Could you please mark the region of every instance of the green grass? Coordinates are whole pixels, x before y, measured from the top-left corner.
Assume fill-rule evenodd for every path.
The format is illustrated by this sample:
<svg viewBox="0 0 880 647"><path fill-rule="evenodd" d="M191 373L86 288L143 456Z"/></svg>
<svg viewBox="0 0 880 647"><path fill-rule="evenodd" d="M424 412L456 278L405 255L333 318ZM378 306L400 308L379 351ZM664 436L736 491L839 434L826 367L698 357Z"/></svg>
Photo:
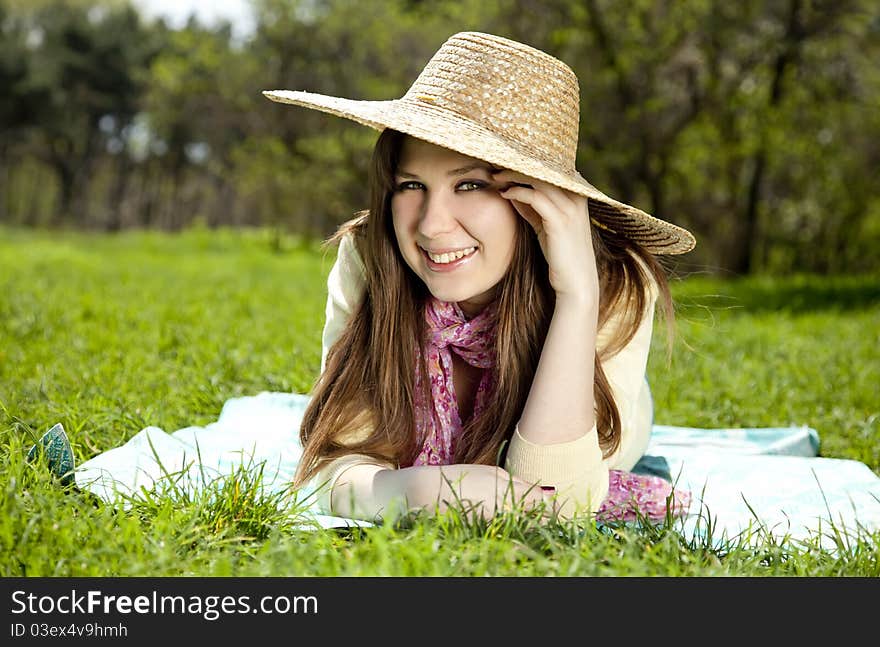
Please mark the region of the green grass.
<svg viewBox="0 0 880 647"><path fill-rule="evenodd" d="M153 425L170 431L215 420L225 399L266 390L308 392L319 368L325 282L334 255L322 259L317 246L287 239L284 253L272 253L266 232L192 231L177 236L138 232L113 236L0 229L0 489L0 576L529 575L648 575L673 576L880 575L880 533L862 536L840 551L821 551L815 541L783 543L768 537L755 549L738 543L713 548L711 542L681 535L673 522L653 528L599 529L591 525L539 523L527 514L477 522L461 510L436 520L412 515L397 524L366 530L306 531L296 511L286 513L280 499L259 494L256 481L244 474L219 489L195 497L155 495L124 510L96 504L84 493L63 491L42 468L23 459L34 439L56 421L65 424L79 463ZM822 455L860 460L880 473L880 402L880 281L875 277L797 277L783 280L753 278L730 282L693 277L674 284L679 335L670 367L665 364L664 336L657 326L649 367L658 424L705 426L779 426L805 423L820 431Z"/></svg>

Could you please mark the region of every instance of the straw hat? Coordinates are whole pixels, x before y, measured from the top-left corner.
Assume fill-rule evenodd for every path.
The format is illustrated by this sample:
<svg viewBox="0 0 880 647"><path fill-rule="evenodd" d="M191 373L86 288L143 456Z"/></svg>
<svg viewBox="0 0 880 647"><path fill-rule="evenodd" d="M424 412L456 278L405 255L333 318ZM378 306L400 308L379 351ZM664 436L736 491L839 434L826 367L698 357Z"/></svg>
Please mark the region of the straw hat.
<svg viewBox="0 0 880 647"><path fill-rule="evenodd" d="M478 32L461 32L450 37L438 50L402 98L383 101L352 100L302 91L276 90L262 92L273 101L315 109L352 120L381 131L390 128L477 159L536 178L588 198L588 207L596 225L625 235L655 254L684 254L696 245L691 232L609 197L587 182L575 169L579 122L579 87L576 75L566 64L544 52L509 39Z"/></svg>

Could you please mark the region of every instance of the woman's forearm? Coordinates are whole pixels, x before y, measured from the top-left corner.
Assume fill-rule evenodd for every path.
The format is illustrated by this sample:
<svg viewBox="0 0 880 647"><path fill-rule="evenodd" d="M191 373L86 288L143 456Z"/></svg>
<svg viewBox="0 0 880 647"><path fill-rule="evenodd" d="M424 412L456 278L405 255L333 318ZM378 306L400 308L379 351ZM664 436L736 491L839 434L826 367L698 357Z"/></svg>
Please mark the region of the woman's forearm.
<svg viewBox="0 0 880 647"><path fill-rule="evenodd" d="M409 510L417 508L432 508L436 505L443 507L444 491L447 499L453 494L464 494L458 490L463 481L462 466L416 466L398 469L390 469L368 464L360 464L347 469L338 478L331 494L331 506L333 514L362 519L393 518ZM474 466L476 471L486 466Z"/></svg>
<svg viewBox="0 0 880 647"><path fill-rule="evenodd" d="M533 381L518 427L521 436L534 444L545 445L567 442L584 436L595 425L594 398L594 369L598 313L598 304L589 299L579 300L557 300L555 309Z"/></svg>
<svg viewBox="0 0 880 647"><path fill-rule="evenodd" d="M356 464L343 472L337 479L330 497L332 514L361 519L394 518L409 510L418 508L443 511L449 505L454 505L459 501L478 506L488 513L524 501L534 504L542 500L541 490L532 483L513 477L504 470L496 466L459 464L440 466L416 466L399 469L390 469L371 464Z"/></svg>

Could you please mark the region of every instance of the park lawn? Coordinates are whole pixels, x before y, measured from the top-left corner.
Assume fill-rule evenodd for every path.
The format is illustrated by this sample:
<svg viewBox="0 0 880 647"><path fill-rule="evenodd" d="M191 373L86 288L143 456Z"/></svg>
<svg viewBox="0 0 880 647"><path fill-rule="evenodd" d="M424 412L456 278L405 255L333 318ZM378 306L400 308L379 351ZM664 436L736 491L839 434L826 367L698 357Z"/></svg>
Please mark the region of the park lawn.
<svg viewBox="0 0 880 647"><path fill-rule="evenodd" d="M857 539L841 551L820 550L812 541L783 546L768 538L757 550L733 543L722 547L678 533L674 523L647 529L600 530L591 525L540 524L527 516L505 515L484 523L456 513L437 519L416 517L368 530L306 532L296 526L303 518L285 511L274 497L262 497L246 476L218 497L185 501L156 497L125 511L96 504L81 492L65 493L41 467L27 463L23 456L36 437L57 421L65 424L79 463L124 441L150 424L170 431L215 420L225 399L267 391L308 392L319 368L326 277L336 253L289 237L282 252L272 252L267 231L194 230L176 235L146 232L120 234L50 233L0 228L0 489L0 576L265 576L410 575L414 576L653 575L659 576L880 575L880 532ZM880 280L876 277L758 277L729 281L692 276L673 283L678 331L671 362L666 362L663 326L656 326L648 369L659 424L711 427L809 425L820 431L822 455L863 461L880 474Z"/></svg>

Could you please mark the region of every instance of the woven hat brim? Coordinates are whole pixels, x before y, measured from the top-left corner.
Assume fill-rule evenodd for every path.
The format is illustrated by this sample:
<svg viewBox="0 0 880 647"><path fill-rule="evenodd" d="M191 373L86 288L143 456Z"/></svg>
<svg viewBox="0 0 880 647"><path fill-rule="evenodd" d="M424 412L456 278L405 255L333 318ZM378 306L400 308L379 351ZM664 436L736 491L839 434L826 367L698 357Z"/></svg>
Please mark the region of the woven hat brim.
<svg viewBox="0 0 880 647"><path fill-rule="evenodd" d="M497 134L443 108L402 99L379 101L354 100L302 91L273 90L262 93L272 101L314 109L351 120L380 131L390 128L477 159L536 178L588 198L588 208L591 215L601 214L603 223L610 229L639 243L649 251L656 254L674 255L686 253L695 247L695 238L687 230L655 217L637 208L609 197L597 189L576 172L572 174L546 164Z"/></svg>

